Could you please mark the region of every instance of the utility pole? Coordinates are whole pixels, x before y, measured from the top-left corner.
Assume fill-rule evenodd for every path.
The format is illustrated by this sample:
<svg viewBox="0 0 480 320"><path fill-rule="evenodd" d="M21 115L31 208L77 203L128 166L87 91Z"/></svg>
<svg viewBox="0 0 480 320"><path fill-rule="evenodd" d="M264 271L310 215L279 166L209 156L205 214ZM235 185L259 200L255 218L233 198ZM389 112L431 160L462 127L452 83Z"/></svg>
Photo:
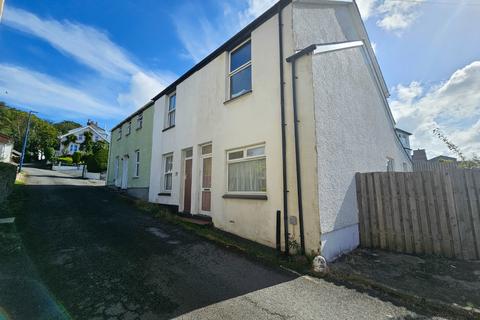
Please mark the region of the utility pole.
<svg viewBox="0 0 480 320"><path fill-rule="evenodd" d="M29 111L28 119L24 139L22 150L21 158L20 161L19 168L18 172L21 172L23 165L26 148L28 137L30 125L31 115L34 113L38 113L34 111Z"/></svg>

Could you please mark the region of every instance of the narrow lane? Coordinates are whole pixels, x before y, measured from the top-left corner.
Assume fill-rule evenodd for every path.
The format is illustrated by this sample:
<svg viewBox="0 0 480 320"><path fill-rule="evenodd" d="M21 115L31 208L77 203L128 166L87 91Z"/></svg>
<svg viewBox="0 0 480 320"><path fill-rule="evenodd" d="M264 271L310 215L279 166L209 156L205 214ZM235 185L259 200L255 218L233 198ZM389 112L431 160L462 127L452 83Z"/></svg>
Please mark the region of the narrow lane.
<svg viewBox="0 0 480 320"><path fill-rule="evenodd" d="M305 319L389 319L415 315L406 309L353 290L321 280L295 276L280 270L269 268L205 241L176 226L169 225L143 214L115 194L101 186L46 170L26 168L29 177L25 187L28 197L25 215L19 218L17 223L28 253L54 300L61 304L73 319L167 319L179 316L186 319L284 319L288 318Z"/></svg>

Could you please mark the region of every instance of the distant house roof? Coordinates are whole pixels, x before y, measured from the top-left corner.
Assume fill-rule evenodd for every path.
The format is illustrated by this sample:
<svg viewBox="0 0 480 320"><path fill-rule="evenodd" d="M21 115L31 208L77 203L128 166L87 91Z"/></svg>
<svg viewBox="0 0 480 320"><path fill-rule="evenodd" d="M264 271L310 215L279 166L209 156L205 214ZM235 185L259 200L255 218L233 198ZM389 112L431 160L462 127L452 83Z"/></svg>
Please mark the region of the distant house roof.
<svg viewBox="0 0 480 320"><path fill-rule="evenodd" d="M10 136L0 133L0 143L5 144L9 144L13 143L13 138L10 137Z"/></svg>
<svg viewBox="0 0 480 320"><path fill-rule="evenodd" d="M86 129L90 129L92 130L104 140L108 143L110 141L106 138L108 137L108 133L104 130L102 128L102 131L100 133L97 126L92 126L90 123L89 125L82 127L73 129L69 131L65 134L59 136L58 138L61 139L68 136L69 135L74 134L78 132L84 131Z"/></svg>
<svg viewBox="0 0 480 320"><path fill-rule="evenodd" d="M458 160L454 157L451 157L442 155L429 159L428 161L432 162L449 161L455 162Z"/></svg>

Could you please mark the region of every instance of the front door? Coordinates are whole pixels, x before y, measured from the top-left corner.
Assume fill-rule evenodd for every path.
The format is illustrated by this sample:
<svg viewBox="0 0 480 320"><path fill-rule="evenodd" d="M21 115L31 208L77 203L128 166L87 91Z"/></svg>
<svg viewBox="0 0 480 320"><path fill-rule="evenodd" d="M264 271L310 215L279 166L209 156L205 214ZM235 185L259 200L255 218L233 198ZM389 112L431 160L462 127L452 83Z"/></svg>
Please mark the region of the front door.
<svg viewBox="0 0 480 320"><path fill-rule="evenodd" d="M189 159L185 159L184 189L184 206L183 211L186 212L190 213L191 209L191 199L192 177L192 160L190 157Z"/></svg>
<svg viewBox="0 0 480 320"><path fill-rule="evenodd" d="M128 183L128 156L124 156L122 163L122 173L121 188L123 189L127 189Z"/></svg>
<svg viewBox="0 0 480 320"><path fill-rule="evenodd" d="M212 172L212 145L202 146L202 153L201 157L202 161L201 172L201 212L204 214L210 214L211 208L211 194Z"/></svg>

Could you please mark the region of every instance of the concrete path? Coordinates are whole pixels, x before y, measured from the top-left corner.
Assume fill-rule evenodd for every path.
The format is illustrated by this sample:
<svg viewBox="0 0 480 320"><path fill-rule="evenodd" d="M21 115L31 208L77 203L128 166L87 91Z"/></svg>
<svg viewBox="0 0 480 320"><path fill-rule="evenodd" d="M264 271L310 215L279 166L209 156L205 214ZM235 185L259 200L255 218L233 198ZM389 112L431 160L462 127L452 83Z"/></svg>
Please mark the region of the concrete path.
<svg viewBox="0 0 480 320"><path fill-rule="evenodd" d="M30 259L35 266L52 301L56 301L59 310L65 310L65 318L86 319L166 319L178 317L182 319L402 319L422 318L407 309L375 297L322 280L299 276L277 269L272 269L192 235L179 227L169 225L141 213L113 192L84 180L73 179L52 171L25 168L29 176L25 188L27 196L26 211L16 222Z"/></svg>

